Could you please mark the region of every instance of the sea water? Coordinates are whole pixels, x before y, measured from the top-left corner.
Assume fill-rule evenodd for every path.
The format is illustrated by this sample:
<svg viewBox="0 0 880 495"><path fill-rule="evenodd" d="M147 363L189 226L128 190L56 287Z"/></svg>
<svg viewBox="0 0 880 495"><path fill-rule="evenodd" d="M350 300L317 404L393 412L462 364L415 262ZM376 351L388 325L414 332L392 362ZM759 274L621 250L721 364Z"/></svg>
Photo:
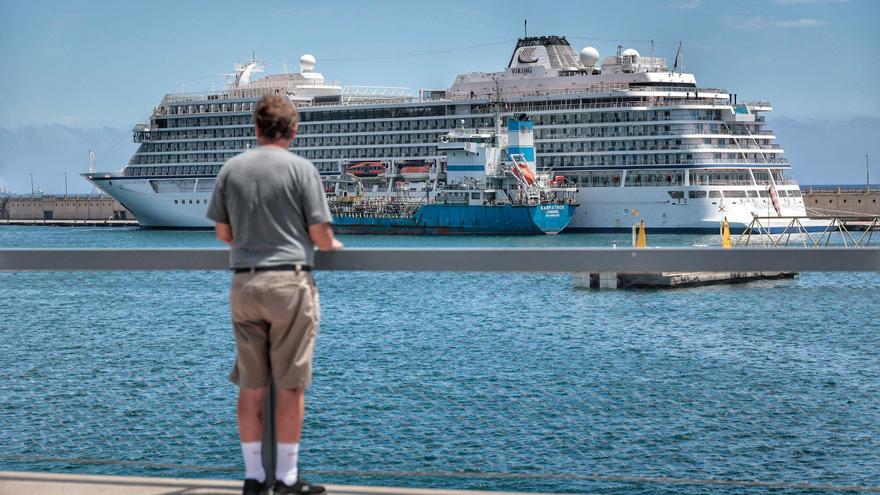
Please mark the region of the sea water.
<svg viewBox="0 0 880 495"><path fill-rule="evenodd" d="M551 473L801 482L849 485L880 485L880 277L875 273L805 273L793 279L687 289L594 291L573 288L570 275L558 274L317 272L322 317L301 452L301 468L307 471L382 471L544 474ZM234 412L236 389L227 379L235 355L227 302L229 272L149 272L1 273L0 282L0 469L180 477L239 478L240 455ZM370 475L364 472L312 475L314 482L526 491L610 493L772 493L762 488L598 482L572 479ZM182 232L113 228L1 227L0 247L221 247L209 232ZM566 235L532 237L444 237L344 236L346 246L406 247L513 246L537 247L629 245L630 235ZM81 458L192 466L198 469L33 461L36 457ZM717 244L717 236L649 236L650 245L679 246Z"/></svg>

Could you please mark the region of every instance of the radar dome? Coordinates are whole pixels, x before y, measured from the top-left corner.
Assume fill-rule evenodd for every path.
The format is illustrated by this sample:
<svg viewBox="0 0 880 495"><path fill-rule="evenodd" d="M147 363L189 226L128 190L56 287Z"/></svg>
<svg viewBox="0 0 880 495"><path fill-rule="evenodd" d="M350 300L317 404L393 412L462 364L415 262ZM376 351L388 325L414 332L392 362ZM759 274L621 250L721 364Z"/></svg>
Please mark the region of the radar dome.
<svg viewBox="0 0 880 495"><path fill-rule="evenodd" d="M624 50L621 55L624 57L640 57L640 55L638 51L634 49L630 48Z"/></svg>
<svg viewBox="0 0 880 495"><path fill-rule="evenodd" d="M597 49L593 47L585 47L580 51L579 56L580 62L586 67L590 67L594 66L599 59L600 55Z"/></svg>
<svg viewBox="0 0 880 495"><path fill-rule="evenodd" d="M316 60L314 56L310 54L303 54L299 60L301 72L310 72L315 68Z"/></svg>

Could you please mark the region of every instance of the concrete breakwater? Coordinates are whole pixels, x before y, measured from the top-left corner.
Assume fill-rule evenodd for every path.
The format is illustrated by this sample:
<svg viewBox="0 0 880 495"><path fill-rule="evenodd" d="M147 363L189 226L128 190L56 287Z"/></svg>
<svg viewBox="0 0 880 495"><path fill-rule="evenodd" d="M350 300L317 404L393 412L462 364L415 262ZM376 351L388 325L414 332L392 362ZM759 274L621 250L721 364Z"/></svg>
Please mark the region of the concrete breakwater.
<svg viewBox="0 0 880 495"><path fill-rule="evenodd" d="M860 216L873 217L880 216L880 188L863 186L857 187L820 187L810 186L801 188L807 213L812 217L829 216Z"/></svg>
<svg viewBox="0 0 880 495"><path fill-rule="evenodd" d="M115 199L106 195L40 195L36 196L0 196L0 220L13 221L35 221L41 223L80 221L117 221L136 220L135 216Z"/></svg>

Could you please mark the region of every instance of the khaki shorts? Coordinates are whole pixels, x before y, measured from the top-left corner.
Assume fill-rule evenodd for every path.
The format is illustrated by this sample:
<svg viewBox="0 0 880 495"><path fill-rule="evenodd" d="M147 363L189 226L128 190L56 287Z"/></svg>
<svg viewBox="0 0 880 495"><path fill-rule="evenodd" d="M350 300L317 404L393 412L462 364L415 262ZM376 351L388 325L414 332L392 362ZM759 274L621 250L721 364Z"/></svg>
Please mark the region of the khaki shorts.
<svg viewBox="0 0 880 495"><path fill-rule="evenodd" d="M243 388L259 388L269 385L270 374L278 387L285 389L304 389L309 386L312 376L312 361L320 316L319 295L310 272L280 271L250 272L234 274L229 297L237 351L236 362L229 379Z"/></svg>

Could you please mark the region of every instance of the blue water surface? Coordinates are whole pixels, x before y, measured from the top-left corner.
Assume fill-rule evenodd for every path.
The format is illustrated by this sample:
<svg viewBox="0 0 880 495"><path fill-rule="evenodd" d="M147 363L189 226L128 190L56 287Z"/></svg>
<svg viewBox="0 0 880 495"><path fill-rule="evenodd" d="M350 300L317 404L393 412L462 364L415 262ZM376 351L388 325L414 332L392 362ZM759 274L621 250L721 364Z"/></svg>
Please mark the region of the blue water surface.
<svg viewBox="0 0 880 495"><path fill-rule="evenodd" d="M779 481L880 486L880 276L874 273L805 273L794 279L676 290L594 291L573 288L570 275L556 274L388 273L316 272L322 303L322 319L301 455L302 469L551 473ZM159 476L240 478L240 472L14 460L14 456L109 459L228 468L240 465L234 410L236 388L227 381L234 350L227 307L228 272L0 273L0 469ZM526 491L610 493L789 493L759 488L530 479L357 476L316 476L318 482ZM0 247L220 247L209 232L154 231L123 228L57 228L0 226ZM629 244L629 235L563 235L538 237L343 237L348 246L605 246ZM716 236L649 236L652 245L717 245Z"/></svg>

